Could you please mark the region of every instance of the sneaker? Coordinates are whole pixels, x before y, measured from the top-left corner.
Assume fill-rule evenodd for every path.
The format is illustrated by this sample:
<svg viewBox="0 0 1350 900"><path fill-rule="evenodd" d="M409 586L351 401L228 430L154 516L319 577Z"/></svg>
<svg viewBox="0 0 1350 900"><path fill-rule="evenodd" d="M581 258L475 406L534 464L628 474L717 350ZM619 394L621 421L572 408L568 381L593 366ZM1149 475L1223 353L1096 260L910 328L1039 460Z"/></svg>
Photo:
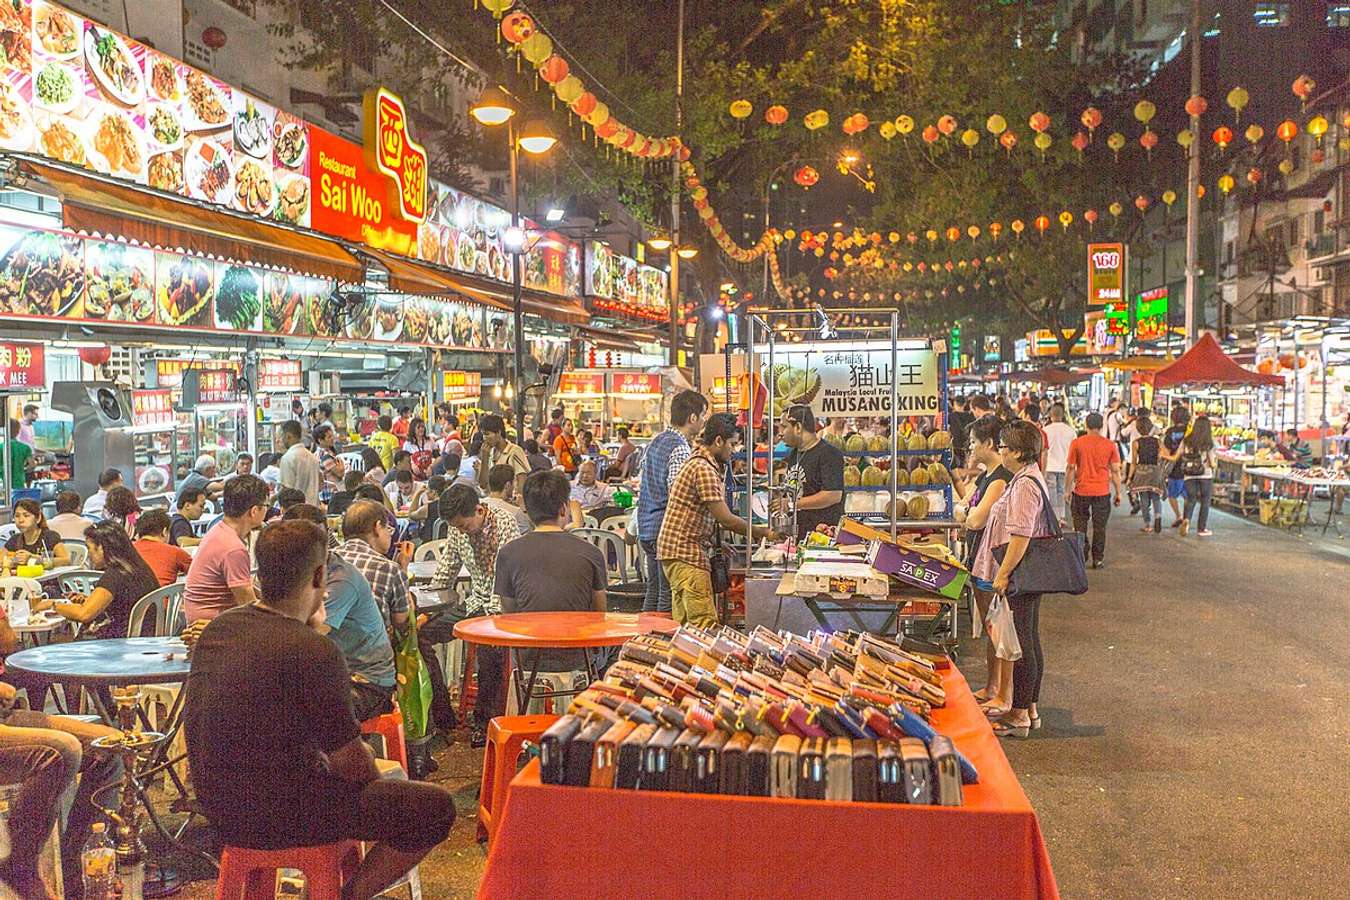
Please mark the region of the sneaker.
<svg viewBox="0 0 1350 900"><path fill-rule="evenodd" d="M1197 536L1205 537L1212 536L1213 532L1210 530L1206 529L1197 531Z"/></svg>

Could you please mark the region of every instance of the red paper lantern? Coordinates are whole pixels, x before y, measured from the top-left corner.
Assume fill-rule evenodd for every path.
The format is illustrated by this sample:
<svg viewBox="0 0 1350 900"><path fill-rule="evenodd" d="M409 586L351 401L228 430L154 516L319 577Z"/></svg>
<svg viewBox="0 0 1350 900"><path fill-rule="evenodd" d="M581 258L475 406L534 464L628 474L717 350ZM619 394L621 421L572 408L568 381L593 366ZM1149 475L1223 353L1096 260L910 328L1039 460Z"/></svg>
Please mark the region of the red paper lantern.
<svg viewBox="0 0 1350 900"><path fill-rule="evenodd" d="M595 128L595 132L598 137L602 139L608 140L616 134L619 128L618 122L611 118L602 123Z"/></svg>
<svg viewBox="0 0 1350 900"><path fill-rule="evenodd" d="M1200 117L1206 112L1208 107L1207 101L1203 96L1195 95L1186 100L1185 109L1188 114L1193 117Z"/></svg>
<svg viewBox="0 0 1350 900"><path fill-rule="evenodd" d="M1038 133L1044 132L1051 125L1051 120L1049 116L1042 112L1035 112L1029 119L1029 124L1032 129Z"/></svg>
<svg viewBox="0 0 1350 900"><path fill-rule="evenodd" d="M954 242L960 239L961 234L959 228L953 226L946 229L946 237L950 242Z"/></svg>
<svg viewBox="0 0 1350 900"><path fill-rule="evenodd" d="M999 140L1001 145L1010 153L1017 146L1018 139L1015 133L1011 130L1007 130L1001 134Z"/></svg>
<svg viewBox="0 0 1350 900"><path fill-rule="evenodd" d="M1035 219L1034 224L1038 231L1043 232L1047 230L1050 224L1050 220L1048 216L1042 215Z"/></svg>
<svg viewBox="0 0 1350 900"><path fill-rule="evenodd" d="M1103 119L1102 113L1094 107L1088 107L1081 115L1080 120L1085 127L1091 132L1102 123Z"/></svg>
<svg viewBox="0 0 1350 900"><path fill-rule="evenodd" d="M224 30L216 26L210 26L203 31L201 35L202 43L212 50L219 50L225 46L227 42L227 36Z"/></svg>
<svg viewBox="0 0 1350 900"><path fill-rule="evenodd" d="M805 165L796 170L793 177L795 182L804 188L809 188L816 184L819 180L819 172L813 167L809 165Z"/></svg>
<svg viewBox="0 0 1350 900"><path fill-rule="evenodd" d="M784 124L788 117L788 111L785 106L779 105L772 105L765 110L765 120L768 124L776 126Z"/></svg>
<svg viewBox="0 0 1350 900"><path fill-rule="evenodd" d="M1075 150L1081 154L1089 144L1089 138L1084 132L1078 131L1071 140L1071 144Z"/></svg>
<svg viewBox="0 0 1350 900"><path fill-rule="evenodd" d="M598 101L594 94L590 92L585 92L570 105L573 112L580 116L585 117L593 113L597 106Z"/></svg>
<svg viewBox="0 0 1350 900"><path fill-rule="evenodd" d="M1291 89L1295 96L1305 103L1309 100L1316 86L1316 82L1312 78L1307 75L1300 75L1293 83Z"/></svg>
<svg viewBox="0 0 1350 900"><path fill-rule="evenodd" d="M1136 207L1140 212L1144 212L1150 204L1149 199L1142 195L1136 197L1134 202Z"/></svg>
<svg viewBox="0 0 1350 900"><path fill-rule="evenodd" d="M560 82L569 74L570 68L566 60L557 55L552 55L539 68L540 77L547 83L554 84Z"/></svg>
<svg viewBox="0 0 1350 900"><path fill-rule="evenodd" d="M1234 134L1231 128L1225 125L1218 128L1213 132L1212 139L1221 149L1225 149L1234 140Z"/></svg>
<svg viewBox="0 0 1350 900"><path fill-rule="evenodd" d="M1247 173L1246 178L1250 184L1255 185L1261 181L1262 177L1262 171L1258 168L1252 166Z"/></svg>
<svg viewBox="0 0 1350 900"><path fill-rule="evenodd" d="M923 129L922 136L924 141L930 144L934 143L940 138L940 134L937 128L930 124Z"/></svg>
<svg viewBox="0 0 1350 900"><path fill-rule="evenodd" d="M1151 150L1155 147L1158 141L1158 135L1150 130L1146 130L1139 138L1140 143L1151 155Z"/></svg>
<svg viewBox="0 0 1350 900"><path fill-rule="evenodd" d="M1083 217L1089 224L1090 226L1094 225L1098 219L1098 212L1094 209L1089 209L1084 212Z"/></svg>
<svg viewBox="0 0 1350 900"><path fill-rule="evenodd" d="M944 135L950 136L955 130L957 126L957 121L952 115L945 115L940 117L937 123L938 130Z"/></svg>
<svg viewBox="0 0 1350 900"><path fill-rule="evenodd" d="M98 366L103 365L109 362L111 358L111 347L105 346L83 347L78 348L78 355L81 360L86 363L93 366Z"/></svg>
<svg viewBox="0 0 1350 900"><path fill-rule="evenodd" d="M1286 143L1291 142L1298 133L1298 126L1291 120L1284 120L1277 128L1277 136Z"/></svg>
<svg viewBox="0 0 1350 900"><path fill-rule="evenodd" d="M536 26L531 16L527 13L518 10L508 14L501 20L500 29L505 40L512 44L520 44L536 32Z"/></svg>

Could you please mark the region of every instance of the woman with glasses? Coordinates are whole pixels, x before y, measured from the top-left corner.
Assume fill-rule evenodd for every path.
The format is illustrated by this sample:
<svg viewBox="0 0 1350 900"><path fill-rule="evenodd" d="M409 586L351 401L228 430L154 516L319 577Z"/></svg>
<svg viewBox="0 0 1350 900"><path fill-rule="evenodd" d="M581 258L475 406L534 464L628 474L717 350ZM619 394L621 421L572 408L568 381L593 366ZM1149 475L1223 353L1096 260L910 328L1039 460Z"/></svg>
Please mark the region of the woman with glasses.
<svg viewBox="0 0 1350 900"><path fill-rule="evenodd" d="M993 728L999 736L1025 737L1040 724L1037 706L1044 665L1039 633L1040 594L1009 595L1011 578L1026 553L1031 539L1051 534L1046 515L1048 499L1045 481L1037 462L1042 452L1042 439L1038 427L1028 421L1014 421L1004 425L999 433L1001 465L1012 475L1003 494L993 505L972 570L974 577L991 582L994 591L1007 596L1022 654L1013 666L1011 707ZM994 548L1006 547L1002 563L995 559Z"/></svg>
<svg viewBox="0 0 1350 900"><path fill-rule="evenodd" d="M969 426L966 460L970 467L983 469L978 475L958 483L957 488L962 498L955 508L955 519L965 527L966 565L973 565L985 535L985 527L994 504L1003 496L1012 475L1003 464L997 440L1002 423L994 416L986 415ZM994 642L990 639L986 645L988 681L986 687L974 694L988 714L996 717L1008 712L1011 706L1013 661L998 657ZM992 581L977 576L974 580L974 593L982 620L987 618L994 591Z"/></svg>

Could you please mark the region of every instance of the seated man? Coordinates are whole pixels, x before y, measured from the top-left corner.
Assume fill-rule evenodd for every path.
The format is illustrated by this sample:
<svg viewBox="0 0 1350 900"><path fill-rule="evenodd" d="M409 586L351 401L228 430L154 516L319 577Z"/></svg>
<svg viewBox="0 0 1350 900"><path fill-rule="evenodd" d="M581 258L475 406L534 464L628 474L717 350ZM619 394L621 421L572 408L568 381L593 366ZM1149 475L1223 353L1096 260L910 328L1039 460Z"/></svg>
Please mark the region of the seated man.
<svg viewBox="0 0 1350 900"><path fill-rule="evenodd" d="M579 503L584 511L589 511L612 504L615 488L597 480L597 464L590 459L579 464L575 484L572 485L570 498Z"/></svg>
<svg viewBox="0 0 1350 900"><path fill-rule="evenodd" d="M256 545L262 596L257 602L224 612L205 627L193 650L184 713L188 757L199 801L224 845L276 850L352 839L374 842L342 896L363 900L377 895L411 868L446 837L455 817L452 794L435 784L381 779L351 706L350 677L337 646L313 630L323 608L328 556L326 532L312 522L291 520L274 523L260 534Z"/></svg>
<svg viewBox="0 0 1350 900"><path fill-rule="evenodd" d="M522 535L531 529L531 522L526 512L517 503L515 493L516 471L511 465L502 464L493 466L488 472L488 496L483 501L489 506L511 515L515 520Z"/></svg>
<svg viewBox="0 0 1350 900"><path fill-rule="evenodd" d="M384 506L372 500L361 499L353 503L344 516L342 528L345 541L337 550L367 581L386 627L401 631L408 627L410 591L406 575L407 558L392 560L389 555L394 541L394 529Z"/></svg>
<svg viewBox="0 0 1350 900"><path fill-rule="evenodd" d="M172 516L170 522L170 543L181 548L196 546L201 543L201 539L197 537L193 523L204 515L207 501L206 492L200 488L190 488L182 491L179 495L176 512Z"/></svg>
<svg viewBox="0 0 1350 900"><path fill-rule="evenodd" d="M504 545L498 554L494 582L494 592L500 599L502 612L573 611L607 611L607 574L605 558L598 547L563 530L570 523L569 496L571 486L562 471L550 470L531 473L526 479L523 492L526 509L533 527L531 531ZM543 651L538 664L541 671L557 672L584 669L584 660L577 651Z"/></svg>
<svg viewBox="0 0 1350 900"><path fill-rule="evenodd" d="M339 647L351 677L351 702L357 718L363 722L391 711L396 678L393 650L383 617L365 577L338 553L329 552L327 569L327 593L324 599L324 621L319 630ZM283 521L296 520L308 521L325 528L331 550L333 538L327 529L326 517L318 507L306 503L293 506L284 514Z"/></svg>
<svg viewBox="0 0 1350 900"><path fill-rule="evenodd" d="M0 784L21 785L16 798L11 801L8 820L9 856L0 862L0 896L26 898L51 896L38 877L38 857L62 808L62 796L79 773L79 782L61 840L63 873L66 897L79 897L82 885L79 855L98 811L91 802L92 793L121 778L122 770L118 757L89 747L94 739L119 733L111 728L62 716L50 716L40 712L12 709L16 693L14 686L0 682ZM18 640L0 604L0 655L18 649Z"/></svg>
<svg viewBox="0 0 1350 900"><path fill-rule="evenodd" d="M155 575L160 586L164 587L175 582L180 575L185 575L190 569L192 558L185 550L170 543L170 518L165 510L156 508L147 510L138 519L135 526L136 539L132 545Z"/></svg>
<svg viewBox="0 0 1350 900"><path fill-rule="evenodd" d="M251 603L255 598L249 553L245 543L251 533L262 525L269 509L267 485L257 476L244 475L227 481L223 494L223 518L207 532L194 556L185 585L183 606L188 623L212 619L227 609Z"/></svg>

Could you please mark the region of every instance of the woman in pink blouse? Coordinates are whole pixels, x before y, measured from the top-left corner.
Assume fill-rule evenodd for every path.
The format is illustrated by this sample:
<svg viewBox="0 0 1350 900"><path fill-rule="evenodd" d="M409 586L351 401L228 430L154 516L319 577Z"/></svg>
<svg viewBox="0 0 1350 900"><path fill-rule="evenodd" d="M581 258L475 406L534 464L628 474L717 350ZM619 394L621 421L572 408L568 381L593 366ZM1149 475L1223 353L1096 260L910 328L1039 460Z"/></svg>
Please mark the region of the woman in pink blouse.
<svg viewBox="0 0 1350 900"><path fill-rule="evenodd" d="M1004 426L999 435L1002 465L1012 474L1008 487L991 509L982 542L974 562L973 573L976 578L991 581L996 592L1007 594L1011 577L1026 552L1030 539L1051 534L1044 512L1047 494L1044 477L1037 463L1043 450L1043 439L1037 426L1027 421L1013 421ZM1001 736L1026 737L1030 730L1040 726L1037 706L1044 665L1039 636L1039 609L1041 594L1007 596L1023 656L1014 663L1012 707L995 725L995 733ZM1002 564L995 561L993 549L1007 545Z"/></svg>

